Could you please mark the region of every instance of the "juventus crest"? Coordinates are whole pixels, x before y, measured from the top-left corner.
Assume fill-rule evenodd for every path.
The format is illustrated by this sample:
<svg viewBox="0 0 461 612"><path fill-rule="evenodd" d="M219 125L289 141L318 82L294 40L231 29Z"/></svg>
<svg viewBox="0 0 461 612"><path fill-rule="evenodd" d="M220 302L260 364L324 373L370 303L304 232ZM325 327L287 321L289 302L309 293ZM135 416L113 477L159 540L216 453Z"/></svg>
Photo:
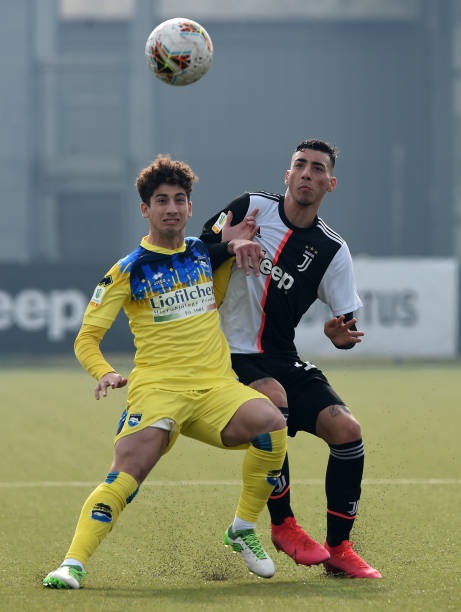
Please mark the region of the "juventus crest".
<svg viewBox="0 0 461 612"><path fill-rule="evenodd" d="M302 272L306 270L312 262L316 254L318 254L318 251L308 245L306 245L304 249L303 255L303 259L301 263L297 265L297 267L298 271Z"/></svg>

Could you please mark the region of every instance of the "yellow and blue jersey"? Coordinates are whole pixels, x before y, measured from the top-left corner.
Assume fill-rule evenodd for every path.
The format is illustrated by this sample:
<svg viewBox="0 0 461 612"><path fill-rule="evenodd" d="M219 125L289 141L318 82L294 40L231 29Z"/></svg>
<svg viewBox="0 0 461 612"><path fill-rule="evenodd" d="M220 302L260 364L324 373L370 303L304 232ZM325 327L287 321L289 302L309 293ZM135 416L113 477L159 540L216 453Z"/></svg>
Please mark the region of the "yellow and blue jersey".
<svg viewBox="0 0 461 612"><path fill-rule="evenodd" d="M212 269L206 246L198 238L186 238L182 247L176 250L170 250L151 245L145 237L138 248L112 266L96 288L84 315L83 324L109 329L122 308L127 316L136 348L135 369L130 377L130 383L146 384L165 389L208 389L236 377L232 370L228 346L220 325L213 288Z"/></svg>

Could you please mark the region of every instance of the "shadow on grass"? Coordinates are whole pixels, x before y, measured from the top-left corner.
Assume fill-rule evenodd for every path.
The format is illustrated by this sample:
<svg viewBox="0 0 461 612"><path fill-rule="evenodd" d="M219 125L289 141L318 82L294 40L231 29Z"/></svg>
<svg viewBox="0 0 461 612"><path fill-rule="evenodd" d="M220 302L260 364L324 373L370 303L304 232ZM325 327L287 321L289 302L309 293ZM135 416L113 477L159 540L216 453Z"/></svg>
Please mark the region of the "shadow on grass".
<svg viewBox="0 0 461 612"><path fill-rule="evenodd" d="M272 582L260 581L253 583L238 583L233 580L227 584L208 583L195 586L170 586L154 585L146 587L102 589L86 586L85 591L95 593L100 592L109 600L129 598L143 599L147 602L150 598L160 604L184 604L202 606L217 607L226 602L238 609L240 598L243 605L249 600L256 602L273 602L278 599L284 600L288 596L290 602L307 597L319 597L325 599L330 598L339 601L343 598L357 601L368 600L372 594L376 595L377 591L382 591L385 584L380 580L356 580L345 577L325 577L315 583L309 582L284 581Z"/></svg>

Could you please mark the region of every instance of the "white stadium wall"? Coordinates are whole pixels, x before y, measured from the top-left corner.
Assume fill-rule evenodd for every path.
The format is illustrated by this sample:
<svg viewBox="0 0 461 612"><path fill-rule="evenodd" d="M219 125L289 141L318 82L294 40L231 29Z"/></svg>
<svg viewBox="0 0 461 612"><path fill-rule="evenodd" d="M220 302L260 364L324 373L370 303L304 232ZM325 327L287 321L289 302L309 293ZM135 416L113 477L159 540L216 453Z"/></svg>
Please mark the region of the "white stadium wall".
<svg viewBox="0 0 461 612"><path fill-rule="evenodd" d="M354 263L358 290L364 305L357 314L358 328L365 332L365 336L360 344L347 353L348 358L379 357L427 357L446 358L456 356L458 351L459 321L458 286L458 266L456 260L449 258L355 258ZM333 315L325 305L318 302L302 320L296 335L296 343L300 354L306 359L317 356L342 357L346 352L335 349L323 333L323 322Z"/></svg>

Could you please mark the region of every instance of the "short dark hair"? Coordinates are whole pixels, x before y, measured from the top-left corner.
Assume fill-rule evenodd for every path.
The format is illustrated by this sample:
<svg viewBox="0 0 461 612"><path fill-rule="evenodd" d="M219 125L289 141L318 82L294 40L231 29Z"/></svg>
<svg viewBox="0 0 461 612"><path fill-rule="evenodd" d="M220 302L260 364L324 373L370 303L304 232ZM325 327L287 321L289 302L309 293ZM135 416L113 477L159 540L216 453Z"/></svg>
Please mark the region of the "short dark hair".
<svg viewBox="0 0 461 612"><path fill-rule="evenodd" d="M184 189L189 199L194 183L198 182L198 177L187 163L180 161L171 159L169 155L164 155L160 154L150 164L139 173L136 179L136 187L142 201L149 205L150 199L154 192L161 184L178 185Z"/></svg>
<svg viewBox="0 0 461 612"><path fill-rule="evenodd" d="M339 154L339 152L335 145L333 145L323 140L319 139L311 138L303 141L296 147L295 152L300 151L307 149L319 151L326 153L329 157L333 168L334 168L336 160Z"/></svg>

